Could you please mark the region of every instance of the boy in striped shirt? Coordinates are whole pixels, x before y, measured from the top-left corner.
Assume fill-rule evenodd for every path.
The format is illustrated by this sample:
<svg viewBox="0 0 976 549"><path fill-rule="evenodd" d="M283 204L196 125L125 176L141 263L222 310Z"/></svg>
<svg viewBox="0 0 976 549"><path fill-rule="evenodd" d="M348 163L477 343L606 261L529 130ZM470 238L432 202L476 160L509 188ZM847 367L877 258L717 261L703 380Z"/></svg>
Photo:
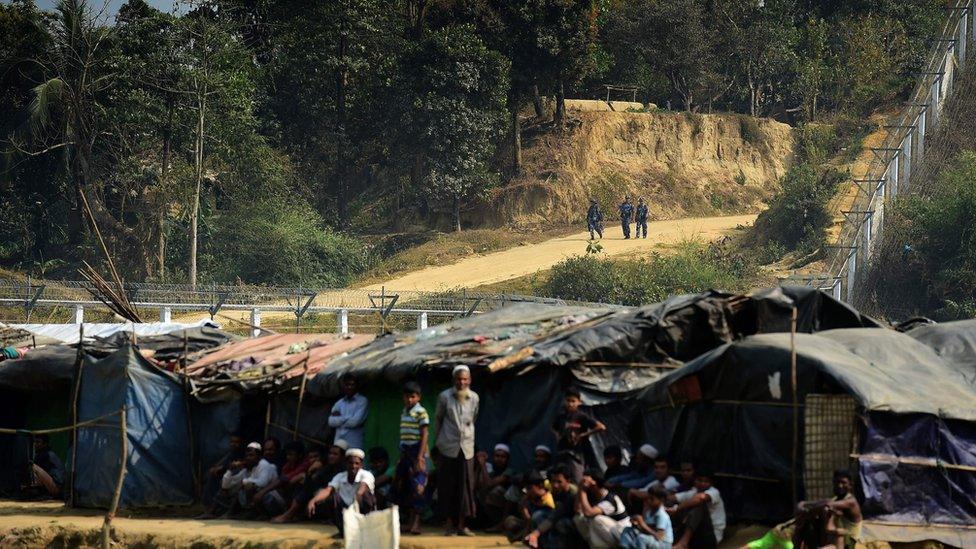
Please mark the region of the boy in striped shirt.
<svg viewBox="0 0 976 549"><path fill-rule="evenodd" d="M420 535L420 514L425 504L424 495L426 480L426 462L428 439L429 416L424 407L420 405L421 389L418 383L412 381L405 384L403 390L404 407L400 420L400 456L396 469L393 488L395 501L403 508L407 510L409 527L407 534Z"/></svg>

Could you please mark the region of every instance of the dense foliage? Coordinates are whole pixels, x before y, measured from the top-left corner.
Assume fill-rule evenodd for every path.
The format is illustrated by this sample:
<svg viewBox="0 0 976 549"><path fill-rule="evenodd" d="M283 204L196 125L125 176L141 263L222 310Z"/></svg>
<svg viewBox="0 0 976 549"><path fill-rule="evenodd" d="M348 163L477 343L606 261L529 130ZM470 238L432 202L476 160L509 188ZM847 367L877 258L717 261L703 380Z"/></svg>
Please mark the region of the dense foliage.
<svg viewBox="0 0 976 549"><path fill-rule="evenodd" d="M676 252L663 255L655 253L649 257L636 260L615 260L593 254L572 257L554 266L549 276L538 288L541 294L562 299L631 305L659 302L674 294L691 293L714 289L733 291L744 291L750 287L756 275L755 265L745 258L723 252L720 248L690 241L680 244Z"/></svg>
<svg viewBox="0 0 976 549"><path fill-rule="evenodd" d="M181 13L162 13L141 0L127 0L112 19L98 18L98 7L83 0L61 0L51 13L41 12L28 0L0 4L0 136L5 162L0 173L0 264L39 273L70 275L80 259L98 257L97 227L128 278L176 281L343 282L363 267L362 245L335 233L425 227L461 230L467 211L489 188L520 172L520 110L533 106L541 128L558 131L566 124L565 97L602 97L604 84L635 84L643 101L690 110L726 110L807 123L840 113L856 117L902 97L945 13L939 0L859 0L855 2L656 0L487 0L480 2L339 0L309 4L290 0L202 0L181 4ZM253 264L273 257L280 268ZM255 239L261 226L275 236ZM797 172L797 186L809 186L809 180Z"/></svg>
<svg viewBox="0 0 976 549"><path fill-rule="evenodd" d="M889 251L886 264L886 279L877 292L880 299L897 300L896 313L923 311L941 320L976 317L976 152L970 150L961 153L939 176L930 193L907 195L900 199L887 227L891 234L889 242L894 248Z"/></svg>

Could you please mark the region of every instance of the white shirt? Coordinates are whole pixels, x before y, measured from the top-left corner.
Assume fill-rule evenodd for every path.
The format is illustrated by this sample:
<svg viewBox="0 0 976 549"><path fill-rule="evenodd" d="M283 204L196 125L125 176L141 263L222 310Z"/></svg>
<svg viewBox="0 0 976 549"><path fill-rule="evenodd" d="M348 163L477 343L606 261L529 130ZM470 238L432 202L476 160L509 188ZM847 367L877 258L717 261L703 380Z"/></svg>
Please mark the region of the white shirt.
<svg viewBox="0 0 976 549"><path fill-rule="evenodd" d="M263 488L278 478L278 474L277 469L274 465L262 458L247 474L242 480L242 484L246 486L252 486L259 489Z"/></svg>
<svg viewBox="0 0 976 549"><path fill-rule="evenodd" d="M349 483L348 478L348 472L344 471L334 476L328 485L338 492L339 496L348 507L354 502L359 483L365 483L370 491L373 492L375 488L375 478L372 473L364 469L360 469L355 478L353 483Z"/></svg>
<svg viewBox="0 0 976 549"><path fill-rule="evenodd" d="M247 474L247 469L242 468L236 473L234 473L229 469L225 472L221 480L221 489L225 490L234 491L240 488L244 478Z"/></svg>
<svg viewBox="0 0 976 549"><path fill-rule="evenodd" d="M661 486L668 492L675 492L680 485L678 481L672 476L668 476L663 482L656 479L642 488L643 491L648 491L657 486Z"/></svg>
<svg viewBox="0 0 976 549"><path fill-rule="evenodd" d="M333 405L331 412L339 415L330 415L328 419L329 426L335 429L335 440L341 439L348 443L348 448L355 448L364 449L364 443L363 426L367 417L368 401L363 395L358 393L350 398L344 396Z"/></svg>
<svg viewBox="0 0 976 549"><path fill-rule="evenodd" d="M726 515L724 507L724 503L718 490L714 487L710 487L702 493L709 496L710 500L708 504L709 514L713 525L715 537L717 542L721 542L726 524ZM679 504L684 502L690 499L699 492L694 489L683 492L678 492L675 496Z"/></svg>

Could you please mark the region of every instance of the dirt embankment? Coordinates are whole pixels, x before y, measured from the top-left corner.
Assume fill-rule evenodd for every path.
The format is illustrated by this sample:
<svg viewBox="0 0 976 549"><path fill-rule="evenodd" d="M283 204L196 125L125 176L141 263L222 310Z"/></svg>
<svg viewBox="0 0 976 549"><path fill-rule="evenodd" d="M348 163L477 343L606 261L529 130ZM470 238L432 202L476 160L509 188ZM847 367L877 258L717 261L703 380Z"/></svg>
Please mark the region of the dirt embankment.
<svg viewBox="0 0 976 549"><path fill-rule="evenodd" d="M782 123L732 114L695 114L664 112L576 112L565 132L545 132L527 138L523 154L523 175L495 191L480 221L488 225L534 225L550 223L574 223L583 219L589 197L596 197L610 218L614 215L616 206L625 194L647 197L652 219L672 219L685 217L758 212L771 195L793 160L795 141L792 128Z"/></svg>

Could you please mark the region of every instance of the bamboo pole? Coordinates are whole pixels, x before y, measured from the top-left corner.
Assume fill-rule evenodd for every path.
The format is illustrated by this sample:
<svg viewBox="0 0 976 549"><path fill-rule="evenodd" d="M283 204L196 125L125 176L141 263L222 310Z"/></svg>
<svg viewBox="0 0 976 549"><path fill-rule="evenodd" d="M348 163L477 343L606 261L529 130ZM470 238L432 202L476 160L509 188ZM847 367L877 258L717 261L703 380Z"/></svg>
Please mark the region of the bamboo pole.
<svg viewBox="0 0 976 549"><path fill-rule="evenodd" d="M126 411L124 405L120 412L120 435L121 457L118 478L114 493L111 502L109 510L105 515L102 527L101 546L104 549L108 549L111 545L111 523L118 509L121 492L126 472L127 452L127 430Z"/></svg>
<svg viewBox="0 0 976 549"><path fill-rule="evenodd" d="M792 497L794 505L799 502L798 488L799 438L799 409L797 379L797 354L795 341L797 329L797 308L794 306L792 310L790 343L791 349L791 372L793 428L792 455Z"/></svg>
<svg viewBox="0 0 976 549"><path fill-rule="evenodd" d="M269 429L271 425L271 419L272 401L274 397L273 394L269 394L269 396L266 409L265 420L264 439L267 440L269 433Z"/></svg>
<svg viewBox="0 0 976 549"><path fill-rule="evenodd" d="M190 399L191 399L190 381L187 374L188 358L188 336L185 328L183 331L183 352L181 358L182 382L184 393L184 400L187 422L189 449L189 456L194 488L194 495L196 499L200 499L201 491L200 473L198 470L198 465L196 460L195 445L195 440L191 412L192 408Z"/></svg>
<svg viewBox="0 0 976 549"><path fill-rule="evenodd" d="M78 421L78 402L83 366L83 351L84 323L79 325L79 337L78 348L75 367L75 374L76 378L73 390L72 405L72 450L69 479L70 477L68 502L69 506L74 506L74 482L76 474L77 449L78 441L77 433Z"/></svg>
<svg viewBox="0 0 976 549"><path fill-rule="evenodd" d="M293 441L298 439L302 407L306 386L308 374L309 362L311 352L310 349L303 363L303 373L300 387L296 413L295 424L293 434Z"/></svg>

